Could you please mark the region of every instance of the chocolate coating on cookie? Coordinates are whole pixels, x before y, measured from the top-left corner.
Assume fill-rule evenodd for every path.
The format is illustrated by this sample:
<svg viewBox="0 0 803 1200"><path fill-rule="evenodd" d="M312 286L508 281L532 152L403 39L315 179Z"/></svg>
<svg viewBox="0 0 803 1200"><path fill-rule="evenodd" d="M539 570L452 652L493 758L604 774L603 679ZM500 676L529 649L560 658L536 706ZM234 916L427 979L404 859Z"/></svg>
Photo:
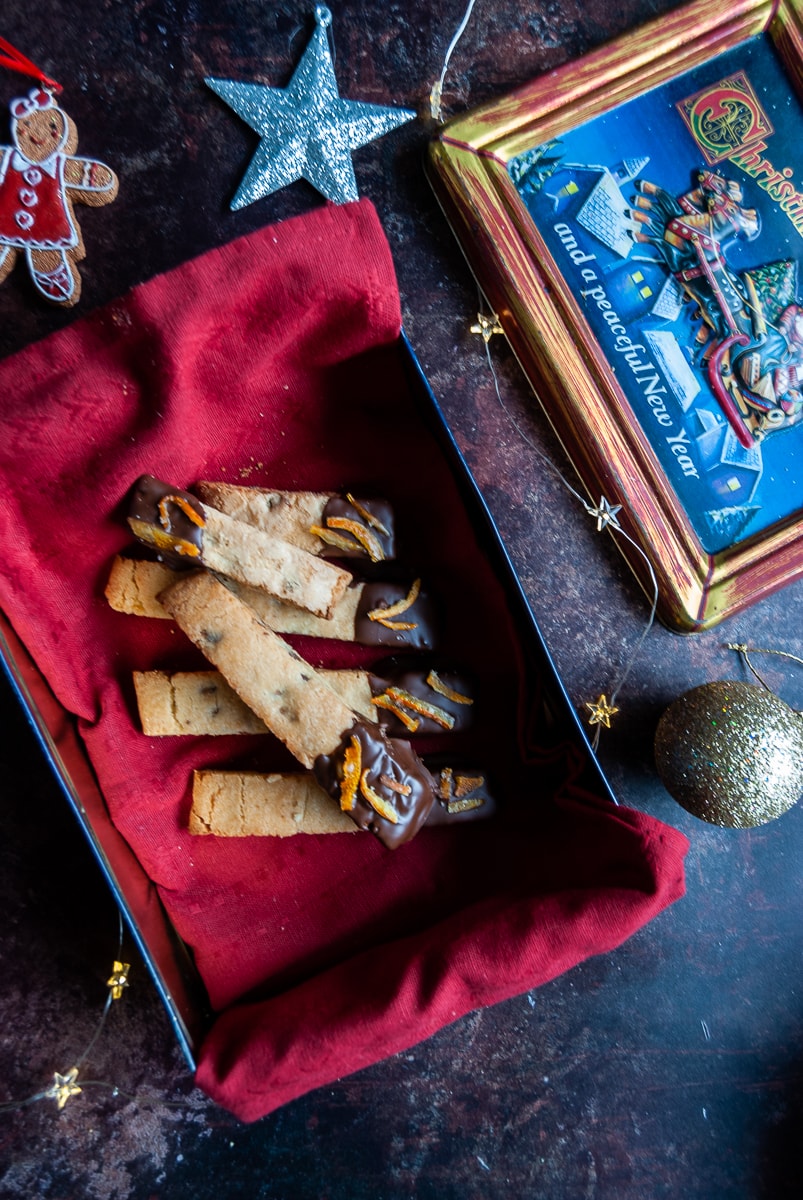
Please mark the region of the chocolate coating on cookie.
<svg viewBox="0 0 803 1200"><path fill-rule="evenodd" d="M331 755L319 755L312 767L317 781L347 813L360 829L369 830L390 850L412 839L427 819L434 803L435 781L406 740L388 738L377 726L358 721L344 735L340 745ZM358 780L351 802L344 804L343 797L347 790L348 760L354 761L356 754Z"/></svg>
<svg viewBox="0 0 803 1200"><path fill-rule="evenodd" d="M471 725L474 708L473 697L474 685L463 673L446 664L410 656L394 656L375 664L368 678L375 704L377 720L390 736L407 736L413 733L421 735L464 730Z"/></svg>
<svg viewBox="0 0 803 1200"><path fill-rule="evenodd" d="M418 591L413 602L400 613L388 617L376 616L405 603L413 593L409 585L399 581L386 581L365 582L355 618L355 641L366 646L403 648L421 650L433 649L437 640L437 621L435 607L430 597L422 590Z"/></svg>
<svg viewBox="0 0 803 1200"><path fill-rule="evenodd" d="M322 525L330 527L330 522L344 519L364 528L370 537L376 541L381 551L381 560L392 560L395 556L394 512L388 501L377 498L366 499L354 495L351 502L346 496L333 495L327 500L322 515ZM366 557L366 548L355 539L352 551L334 547L327 547L323 552L326 557Z"/></svg>
<svg viewBox="0 0 803 1200"><path fill-rule="evenodd" d="M129 506L128 522L137 539L156 550L158 559L173 567L198 566L201 560L205 519L201 503L191 494L149 475L142 475L134 486Z"/></svg>
<svg viewBox="0 0 803 1200"><path fill-rule="evenodd" d="M427 758L427 765L435 781L435 800L426 822L428 826L460 824L490 818L496 811L496 800L489 787L487 774L484 769L474 764L456 763L440 758Z"/></svg>

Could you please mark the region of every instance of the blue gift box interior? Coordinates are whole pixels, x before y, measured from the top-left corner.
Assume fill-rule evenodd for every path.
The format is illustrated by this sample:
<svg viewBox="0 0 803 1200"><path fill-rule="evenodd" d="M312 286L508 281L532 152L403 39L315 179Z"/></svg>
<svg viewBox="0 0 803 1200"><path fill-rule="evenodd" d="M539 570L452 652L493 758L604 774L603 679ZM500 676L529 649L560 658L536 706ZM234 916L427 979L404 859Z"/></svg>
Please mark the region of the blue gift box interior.
<svg viewBox="0 0 803 1200"><path fill-rule="evenodd" d="M212 1018L203 983L194 965L192 956L177 935L147 875L109 817L104 798L73 721L54 696L6 617L0 612L0 654L7 675L29 719L58 782L78 820L150 972L190 1069L195 1068L197 1051ZM457 485L479 542L496 577L501 581L520 643L523 681L538 687L537 708L552 739L572 741L583 764L580 777L587 790L616 805L615 798L590 749L586 735L570 703L491 516L448 427L406 336L401 334L399 360L413 404L423 407Z"/></svg>

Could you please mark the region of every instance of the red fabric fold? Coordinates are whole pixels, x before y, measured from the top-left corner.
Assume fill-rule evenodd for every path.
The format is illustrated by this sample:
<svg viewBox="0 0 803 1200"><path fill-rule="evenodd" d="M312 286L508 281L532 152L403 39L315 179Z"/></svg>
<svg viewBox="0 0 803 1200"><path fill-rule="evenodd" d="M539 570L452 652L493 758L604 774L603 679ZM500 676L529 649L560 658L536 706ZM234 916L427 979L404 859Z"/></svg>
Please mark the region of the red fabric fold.
<svg viewBox="0 0 803 1200"><path fill-rule="evenodd" d="M548 823L552 836L517 839L508 846L511 886L459 910L418 936L382 943L267 1001L233 1006L218 1018L205 1044L197 1076L200 1086L247 1122L255 1119L308 1091L407 1048L474 1009L495 1003L542 985L592 955L613 949L683 894L684 837L627 808L612 810L610 804L570 786L557 796ZM554 884L556 841L566 843L559 860L562 884ZM552 879L553 887L540 891L539 880Z"/></svg>
<svg viewBox="0 0 803 1200"><path fill-rule="evenodd" d="M471 1008L535 987L588 955L614 947L682 893L685 838L657 822L588 794L573 781L577 748L547 765L521 757L521 731L538 728L538 690L500 584L473 529L426 407L405 372L398 294L389 249L371 205L328 206L205 254L0 364L5 437L0 452L0 604L64 707L75 714L114 824L129 843L192 952L218 1016L200 1053L198 1081L214 1098L248 1121L307 1090L418 1041ZM472 668L479 681L476 728L468 737L421 747L471 757L490 773L501 811L493 823L424 832L392 854L367 835L226 840L187 834L192 769L216 765L273 771L296 766L273 737L147 739L138 730L131 670L203 666L196 652L171 624L111 612L102 595L112 557L130 544L124 518L126 493L144 471L188 488L202 477L288 488L371 490L386 495L399 513L401 553L443 604L443 654ZM371 665L377 654L354 646L299 639L296 647L316 665Z"/></svg>

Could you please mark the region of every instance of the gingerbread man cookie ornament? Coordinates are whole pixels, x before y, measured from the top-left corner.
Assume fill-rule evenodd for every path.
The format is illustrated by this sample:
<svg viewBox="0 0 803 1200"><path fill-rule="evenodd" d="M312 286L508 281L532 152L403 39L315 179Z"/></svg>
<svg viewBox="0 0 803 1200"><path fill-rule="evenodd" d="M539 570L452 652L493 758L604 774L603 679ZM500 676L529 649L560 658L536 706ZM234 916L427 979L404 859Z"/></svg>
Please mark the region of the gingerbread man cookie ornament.
<svg viewBox="0 0 803 1200"><path fill-rule="evenodd" d="M78 138L74 123L58 104L52 91L38 86L25 97L13 100L10 105L12 146L0 147L0 283L8 276L20 255L24 256L34 284L41 295L50 302L71 308L79 299L82 281L76 264L85 256L84 241L72 207L76 202L95 207L113 202L118 192L118 179L114 172L101 162L74 156Z"/></svg>

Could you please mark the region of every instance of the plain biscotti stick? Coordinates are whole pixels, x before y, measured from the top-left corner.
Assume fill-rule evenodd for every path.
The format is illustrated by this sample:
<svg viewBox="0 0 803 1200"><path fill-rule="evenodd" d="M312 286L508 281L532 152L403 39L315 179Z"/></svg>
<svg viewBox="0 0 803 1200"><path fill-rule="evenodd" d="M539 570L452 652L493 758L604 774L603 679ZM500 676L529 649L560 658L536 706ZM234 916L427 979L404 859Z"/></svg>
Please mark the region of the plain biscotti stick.
<svg viewBox="0 0 803 1200"><path fill-rule="evenodd" d="M343 496L329 492L285 491L202 480L193 488L203 502L231 516L317 555L367 558L374 562L392 559L395 553L394 516L390 505L382 499L363 499L350 494Z"/></svg>
<svg viewBox="0 0 803 1200"><path fill-rule="evenodd" d="M173 672L153 670L132 672L142 732L148 736L211 736L267 732L265 724L244 702L218 671ZM366 672L354 669L323 671L321 676L351 709L369 719L376 719Z"/></svg>
<svg viewBox="0 0 803 1200"><path fill-rule="evenodd" d="M226 586L246 602L275 632L327 638L386 648L429 650L435 645L437 620L430 597L422 588L395 582L353 582L345 591L328 619L321 618L269 596L266 592L225 579ZM105 594L111 607L121 613L167 619L169 615L159 600L160 593L183 574L161 563L117 556L113 561Z"/></svg>
<svg viewBox="0 0 803 1200"><path fill-rule="evenodd" d="M368 829L391 849L412 838L426 818L434 801L434 780L406 741L387 738L380 728L361 719L324 683L319 674L272 629L263 624L251 609L208 572L194 572L171 585L160 597L164 607L239 695L305 767L313 767L319 783L360 828Z"/></svg>
<svg viewBox="0 0 803 1200"><path fill-rule="evenodd" d="M191 494L147 475L141 477L134 486L128 518L129 527L138 539L155 550L167 565L196 564L271 595L322 618L328 618L351 582L350 572L204 504Z"/></svg>

